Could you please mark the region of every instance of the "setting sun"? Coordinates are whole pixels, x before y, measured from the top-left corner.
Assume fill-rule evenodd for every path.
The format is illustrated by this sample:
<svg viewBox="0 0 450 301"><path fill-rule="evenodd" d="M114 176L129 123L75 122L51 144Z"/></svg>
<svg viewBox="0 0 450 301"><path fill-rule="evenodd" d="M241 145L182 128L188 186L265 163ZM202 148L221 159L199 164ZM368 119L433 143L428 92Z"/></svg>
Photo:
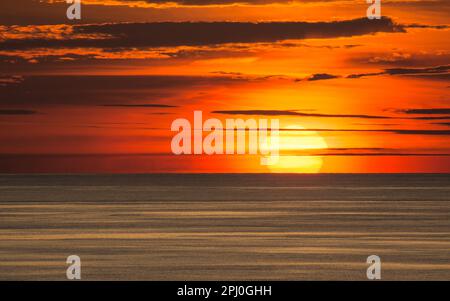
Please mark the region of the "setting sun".
<svg viewBox="0 0 450 301"><path fill-rule="evenodd" d="M316 173L320 171L324 160L319 156L312 156L303 154L306 151L319 150L327 149L327 142L316 132L307 130L303 127L299 125L289 125L280 134L278 147L280 152L280 156L274 165L269 165L270 172L283 173ZM277 146L271 145L271 149Z"/></svg>

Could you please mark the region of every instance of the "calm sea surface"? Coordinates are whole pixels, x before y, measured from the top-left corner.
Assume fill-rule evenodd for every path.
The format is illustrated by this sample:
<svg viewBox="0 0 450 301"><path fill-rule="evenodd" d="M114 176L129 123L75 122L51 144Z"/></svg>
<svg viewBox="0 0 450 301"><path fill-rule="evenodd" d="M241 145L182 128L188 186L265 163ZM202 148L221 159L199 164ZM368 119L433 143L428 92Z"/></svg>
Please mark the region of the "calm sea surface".
<svg viewBox="0 0 450 301"><path fill-rule="evenodd" d="M0 280L66 280L66 257L75 254L82 258L82 280L366 280L366 258L370 255L379 255L382 261L382 279L419 280L450 280L450 175L205 175L0 175Z"/></svg>

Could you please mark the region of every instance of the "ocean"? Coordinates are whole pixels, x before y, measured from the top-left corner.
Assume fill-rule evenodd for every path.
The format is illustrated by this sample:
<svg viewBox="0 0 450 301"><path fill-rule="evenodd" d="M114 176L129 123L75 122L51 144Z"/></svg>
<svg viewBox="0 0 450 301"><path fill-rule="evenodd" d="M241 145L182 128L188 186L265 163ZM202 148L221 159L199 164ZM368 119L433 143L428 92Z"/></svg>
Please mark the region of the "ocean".
<svg viewBox="0 0 450 301"><path fill-rule="evenodd" d="M0 280L66 280L67 256L78 255L81 259L82 280L366 280L367 256L376 255L381 258L381 275L383 280L450 280L450 175L446 174L172 174L99 175L4 175L0 176Z"/></svg>

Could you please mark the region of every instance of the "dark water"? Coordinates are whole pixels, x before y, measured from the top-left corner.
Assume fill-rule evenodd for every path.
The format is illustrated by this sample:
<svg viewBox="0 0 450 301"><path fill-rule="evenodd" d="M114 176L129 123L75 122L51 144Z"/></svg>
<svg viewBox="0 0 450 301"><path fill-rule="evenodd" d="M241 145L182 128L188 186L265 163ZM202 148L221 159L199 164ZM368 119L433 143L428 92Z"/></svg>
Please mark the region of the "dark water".
<svg viewBox="0 0 450 301"><path fill-rule="evenodd" d="M65 280L66 257L75 254L82 258L82 279L87 280L310 280L366 280L366 258L372 254L380 256L382 261L382 279L421 280L450 280L450 175L215 175L0 175L0 280L26 279L31 280Z"/></svg>

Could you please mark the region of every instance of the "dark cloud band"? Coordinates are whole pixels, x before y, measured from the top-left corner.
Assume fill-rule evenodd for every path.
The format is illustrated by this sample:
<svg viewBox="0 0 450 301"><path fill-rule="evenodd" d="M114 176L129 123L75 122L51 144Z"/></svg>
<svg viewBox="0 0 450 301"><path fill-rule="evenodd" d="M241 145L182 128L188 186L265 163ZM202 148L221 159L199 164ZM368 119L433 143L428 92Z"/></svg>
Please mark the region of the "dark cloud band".
<svg viewBox="0 0 450 301"><path fill-rule="evenodd" d="M350 20L327 22L271 22L261 23L239 22L179 22L143 23L118 23L68 26L64 28L59 28L57 33L58 37L54 38L45 36L45 32L48 28L36 28L35 33L44 30L44 36L36 38L32 35L25 35L31 28L24 28L24 36L3 40L0 44L0 50L20 50L38 48L71 48L86 47L101 48L187 46L211 45L231 43L245 43L274 42L293 39L324 38L344 37L371 34L379 32L405 32L403 26L396 24L389 18L385 17L379 20L369 20L365 18ZM21 27L16 27L14 31L20 33Z"/></svg>

